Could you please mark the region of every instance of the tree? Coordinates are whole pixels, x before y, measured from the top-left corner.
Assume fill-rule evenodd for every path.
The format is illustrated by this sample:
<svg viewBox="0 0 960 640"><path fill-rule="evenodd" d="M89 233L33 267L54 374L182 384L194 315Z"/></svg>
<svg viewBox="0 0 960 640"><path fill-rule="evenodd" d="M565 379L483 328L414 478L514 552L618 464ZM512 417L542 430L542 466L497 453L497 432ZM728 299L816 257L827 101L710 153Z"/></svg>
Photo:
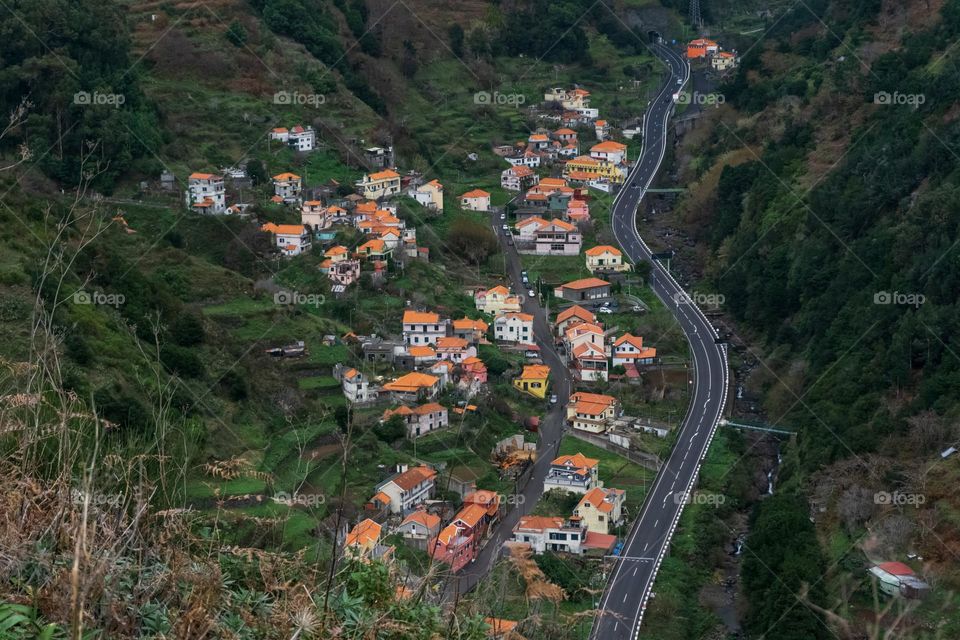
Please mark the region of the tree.
<svg viewBox="0 0 960 640"><path fill-rule="evenodd" d="M389 419L375 426L373 431L381 441L390 444L406 436L407 430L405 422L402 416L398 415L392 415Z"/></svg>
<svg viewBox="0 0 960 640"><path fill-rule="evenodd" d="M247 163L246 170L248 175L255 186L261 186L267 184L269 180L269 177L263 163L258 159L252 159Z"/></svg>
<svg viewBox="0 0 960 640"><path fill-rule="evenodd" d="M459 58L463 57L464 51L464 44L465 34L463 29L459 24L455 23L448 28L448 36L451 50L455 56Z"/></svg>
<svg viewBox="0 0 960 640"><path fill-rule="evenodd" d="M246 29L242 23L235 18L230 24L225 34L226 39L232 44L237 47L243 46L246 43L248 36Z"/></svg>
<svg viewBox="0 0 960 640"><path fill-rule="evenodd" d="M450 250L454 255L462 257L468 262L476 266L481 264L498 249L498 242L496 237L486 225L465 217L461 217L452 224L448 235Z"/></svg>
<svg viewBox="0 0 960 640"><path fill-rule="evenodd" d="M205 331L201 320L198 315L188 312L184 312L177 316L170 328L170 336L175 343L181 346L188 347L197 345L203 342L205 335Z"/></svg>

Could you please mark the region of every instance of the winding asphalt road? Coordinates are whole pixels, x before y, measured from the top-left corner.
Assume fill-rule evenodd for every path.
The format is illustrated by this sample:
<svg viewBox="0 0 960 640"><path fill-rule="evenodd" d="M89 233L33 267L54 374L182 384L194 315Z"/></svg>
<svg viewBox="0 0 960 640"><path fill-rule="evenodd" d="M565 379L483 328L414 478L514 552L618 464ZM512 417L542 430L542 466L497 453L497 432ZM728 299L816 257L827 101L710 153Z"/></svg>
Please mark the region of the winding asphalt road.
<svg viewBox="0 0 960 640"><path fill-rule="evenodd" d="M688 411L680 427L674 448L658 474L610 574L590 636L598 640L633 639L637 637L658 569L667 551L686 499L692 490L723 411L727 397L728 375L726 347L715 342L718 334L710 322L681 287L659 262L653 260L650 250L636 230L636 209L659 170L666 151L668 122L673 110L673 95L690 81L690 67L682 55L665 45L657 44L653 49L667 67L666 80L660 92L648 105L643 124L643 149L640 157L614 202L612 213L613 231L620 246L634 263L644 260L652 263L651 286L658 297L675 316L689 342L694 371Z"/></svg>

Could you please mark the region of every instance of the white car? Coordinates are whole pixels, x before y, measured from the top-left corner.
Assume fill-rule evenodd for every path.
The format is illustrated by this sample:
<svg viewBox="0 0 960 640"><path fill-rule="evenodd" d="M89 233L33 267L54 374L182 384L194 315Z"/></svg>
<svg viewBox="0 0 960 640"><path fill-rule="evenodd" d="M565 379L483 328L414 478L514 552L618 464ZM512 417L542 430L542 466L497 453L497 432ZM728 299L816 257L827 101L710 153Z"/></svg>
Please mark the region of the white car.
<svg viewBox="0 0 960 640"><path fill-rule="evenodd" d="M500 220L504 220L506 219L506 215L505 213L501 213L500 216Z"/></svg>
<svg viewBox="0 0 960 640"><path fill-rule="evenodd" d="M615 312L611 309L612 308L607 307L602 307L597 310L598 313L605 314L611 314Z"/></svg>
<svg viewBox="0 0 960 640"><path fill-rule="evenodd" d="M536 294L534 290L530 289L529 291L528 289L528 296L531 298L535 298L536 296Z"/></svg>
<svg viewBox="0 0 960 640"><path fill-rule="evenodd" d="M504 233L508 233L509 231L509 227L507 224L503 224L501 227Z"/></svg>

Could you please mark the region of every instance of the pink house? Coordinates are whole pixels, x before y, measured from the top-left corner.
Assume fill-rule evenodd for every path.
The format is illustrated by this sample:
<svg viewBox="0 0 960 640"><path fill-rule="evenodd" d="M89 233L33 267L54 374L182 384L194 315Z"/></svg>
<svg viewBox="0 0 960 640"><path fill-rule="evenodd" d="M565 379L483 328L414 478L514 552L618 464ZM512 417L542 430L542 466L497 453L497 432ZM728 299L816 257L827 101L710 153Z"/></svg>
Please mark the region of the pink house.
<svg viewBox="0 0 960 640"><path fill-rule="evenodd" d="M462 363L463 372L460 379L469 382L486 383L488 379L487 367L479 357L474 356L464 359Z"/></svg>
<svg viewBox="0 0 960 640"><path fill-rule="evenodd" d="M571 199L567 206L566 217L572 223L577 224L581 222L585 222L590 220L589 206L587 202L579 199Z"/></svg>
<svg viewBox="0 0 960 640"><path fill-rule="evenodd" d="M433 558L449 565L454 572L458 571L475 559L480 547L480 543L486 530L488 518L487 509L480 505L471 503L466 505L454 518L437 536L430 540L427 548L428 552Z"/></svg>

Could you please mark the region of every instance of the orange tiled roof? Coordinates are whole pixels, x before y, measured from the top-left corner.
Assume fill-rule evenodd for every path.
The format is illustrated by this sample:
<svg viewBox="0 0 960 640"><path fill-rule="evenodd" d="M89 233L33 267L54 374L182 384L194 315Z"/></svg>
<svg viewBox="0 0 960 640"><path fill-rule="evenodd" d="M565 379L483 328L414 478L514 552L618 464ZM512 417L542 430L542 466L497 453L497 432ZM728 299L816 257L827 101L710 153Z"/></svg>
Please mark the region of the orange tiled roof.
<svg viewBox="0 0 960 640"><path fill-rule="evenodd" d="M546 379L549 375L549 367L546 365L525 365L519 378L520 379Z"/></svg>
<svg viewBox="0 0 960 640"><path fill-rule="evenodd" d="M417 510L407 516L400 525L402 526L411 523L416 523L421 525L430 530L431 530L439 526L441 520L440 517L422 510Z"/></svg>
<svg viewBox="0 0 960 640"><path fill-rule="evenodd" d="M372 181L384 180L391 179L396 179L400 177L395 171L391 170L386 170L378 172L369 174L368 178Z"/></svg>
<svg viewBox="0 0 960 640"><path fill-rule="evenodd" d="M382 528L379 524L370 519L365 519L357 524L348 534L346 540L346 546L364 546L376 543L379 539Z"/></svg>
<svg viewBox="0 0 960 640"><path fill-rule="evenodd" d="M557 317L557 324L561 323L570 318L578 318L588 322L595 322L596 316L586 309L578 305L574 305L560 312Z"/></svg>
<svg viewBox="0 0 960 640"><path fill-rule="evenodd" d="M429 467L423 465L413 468L393 478L392 482L402 489L408 491L425 481L430 480L436 477L436 472Z"/></svg>
<svg viewBox="0 0 960 640"><path fill-rule="evenodd" d="M423 312L407 309L403 315L403 324L438 324L440 320L439 314L431 312Z"/></svg>
<svg viewBox="0 0 960 640"><path fill-rule="evenodd" d="M609 283L598 278L586 278L580 279L562 285L562 288L567 289L578 290L605 286L609 286Z"/></svg>
<svg viewBox="0 0 960 640"><path fill-rule="evenodd" d="M295 174L289 172L285 172L272 177L274 181L297 181L301 179L301 177Z"/></svg>
<svg viewBox="0 0 960 640"><path fill-rule="evenodd" d="M461 198L477 198L490 197L490 193L487 192L480 189L475 189L462 194Z"/></svg>
<svg viewBox="0 0 960 640"><path fill-rule="evenodd" d="M420 389L434 386L440 380L437 377L427 374L416 372L412 372L402 376L391 382L384 385L384 389L388 391L405 392L414 392Z"/></svg>
<svg viewBox="0 0 960 640"><path fill-rule="evenodd" d="M617 256L622 256L622 252L618 249L610 245L598 245L585 251L585 254L589 256L598 256L607 253Z"/></svg>
<svg viewBox="0 0 960 640"><path fill-rule="evenodd" d="M563 466L572 466L578 468L591 468L597 466L600 460L589 458L578 452L577 454L560 456L552 461L552 465Z"/></svg>

